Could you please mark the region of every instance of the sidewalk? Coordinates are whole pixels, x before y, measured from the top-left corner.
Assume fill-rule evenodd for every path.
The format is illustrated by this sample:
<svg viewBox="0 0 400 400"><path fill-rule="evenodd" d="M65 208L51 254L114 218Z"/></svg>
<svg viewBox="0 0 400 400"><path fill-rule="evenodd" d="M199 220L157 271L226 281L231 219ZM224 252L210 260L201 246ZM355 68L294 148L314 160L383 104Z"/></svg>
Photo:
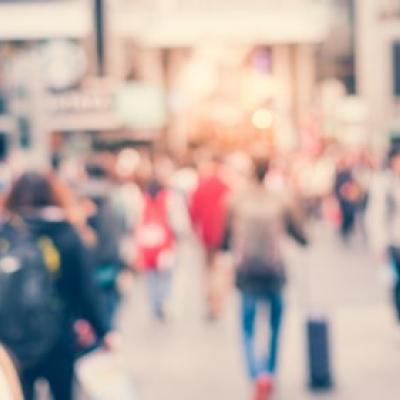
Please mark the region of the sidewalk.
<svg viewBox="0 0 400 400"><path fill-rule="evenodd" d="M331 230L319 225L316 229L312 248L306 257L303 252L291 247L289 254L290 266L289 270L290 284L287 291L287 310L283 338L277 399L288 400L309 400L313 399L332 400L397 400L400 395L400 327L396 326L390 308L388 290L379 278L376 269L370 264L367 253L359 246L358 250L350 251L340 244ZM202 273L196 250L189 246L184 257L185 261L178 271L179 297L185 300L173 320L163 326L149 319L144 283L138 280L121 314L121 325L125 336L126 360L142 400L245 400L249 398L250 388L245 378L242 364L237 315L238 305L236 294L230 299L225 317L216 323L207 323L204 318L201 283ZM306 388L305 330L304 325L308 310L316 310L328 313L331 325L332 349L335 374L335 390L326 394L310 394ZM306 286L312 288L312 292L305 295Z"/></svg>

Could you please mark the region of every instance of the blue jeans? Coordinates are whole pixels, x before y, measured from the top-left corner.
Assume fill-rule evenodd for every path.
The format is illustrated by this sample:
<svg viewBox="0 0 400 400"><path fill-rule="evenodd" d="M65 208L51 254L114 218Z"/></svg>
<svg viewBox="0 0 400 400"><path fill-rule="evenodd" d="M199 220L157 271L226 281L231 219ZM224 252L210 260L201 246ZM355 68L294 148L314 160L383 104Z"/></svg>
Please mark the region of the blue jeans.
<svg viewBox="0 0 400 400"><path fill-rule="evenodd" d="M155 316L160 318L164 317L164 309L165 303L170 293L171 281L172 275L170 270L165 271L151 270L147 272L148 291L151 309Z"/></svg>
<svg viewBox="0 0 400 400"><path fill-rule="evenodd" d="M251 379L255 379L261 374L266 373L274 375L276 371L277 365L280 331L284 307L282 294L278 292L255 295L247 293L242 293L241 321L243 338L244 349L248 374ZM270 305L270 316L269 320L270 330L270 340L266 355L260 357L255 354L255 327L257 312L260 306L267 306Z"/></svg>
<svg viewBox="0 0 400 400"><path fill-rule="evenodd" d="M393 300L398 321L400 322L400 248L398 247L390 247L389 252L389 253L391 257L392 266L394 270L395 278L395 280L393 288Z"/></svg>

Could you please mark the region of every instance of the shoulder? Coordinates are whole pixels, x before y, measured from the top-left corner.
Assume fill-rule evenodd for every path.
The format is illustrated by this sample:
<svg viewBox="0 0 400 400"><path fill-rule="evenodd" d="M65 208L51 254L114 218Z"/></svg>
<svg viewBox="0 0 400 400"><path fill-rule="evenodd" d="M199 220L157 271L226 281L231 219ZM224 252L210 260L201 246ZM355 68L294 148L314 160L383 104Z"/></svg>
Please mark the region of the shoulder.
<svg viewBox="0 0 400 400"><path fill-rule="evenodd" d="M43 228L43 233L53 239L60 248L70 249L72 248L76 250L82 246L83 242L79 233L75 226L67 220L65 219L56 222L48 223L44 229Z"/></svg>

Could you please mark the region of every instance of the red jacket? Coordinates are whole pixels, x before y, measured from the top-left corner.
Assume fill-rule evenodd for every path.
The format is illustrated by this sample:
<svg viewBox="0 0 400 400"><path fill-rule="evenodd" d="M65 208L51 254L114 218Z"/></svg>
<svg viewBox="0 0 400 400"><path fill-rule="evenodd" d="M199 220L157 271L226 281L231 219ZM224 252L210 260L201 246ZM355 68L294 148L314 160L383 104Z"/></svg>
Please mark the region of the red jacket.
<svg viewBox="0 0 400 400"><path fill-rule="evenodd" d="M227 209L226 198L229 191L228 187L222 179L216 175L212 175L200 179L199 185L192 195L190 206L190 213L195 230L203 244L208 249L215 249L220 247L223 239L224 232L227 215Z"/></svg>
<svg viewBox="0 0 400 400"><path fill-rule="evenodd" d="M171 256L174 246L174 235L168 219L168 208L167 204L168 198L168 192L162 189L154 198L145 192L144 197L144 208L142 217L136 230L135 235L137 250L137 264L139 268L149 270L161 268L166 261L164 257Z"/></svg>

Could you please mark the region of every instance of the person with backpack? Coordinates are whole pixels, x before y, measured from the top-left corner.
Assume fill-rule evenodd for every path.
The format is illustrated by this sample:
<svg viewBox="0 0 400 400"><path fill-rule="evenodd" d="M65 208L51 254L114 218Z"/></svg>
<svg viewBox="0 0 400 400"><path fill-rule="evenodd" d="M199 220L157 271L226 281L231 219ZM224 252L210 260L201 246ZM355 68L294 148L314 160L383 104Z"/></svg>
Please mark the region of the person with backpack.
<svg viewBox="0 0 400 400"><path fill-rule="evenodd" d="M289 233L294 239L302 245L307 245L307 239L301 226L300 219L291 204L288 198L267 188L265 184L265 179L268 172L269 163L265 160L257 160L255 164L253 176L247 188L231 199L228 228L228 247L231 249L236 270L236 285L241 295L241 324L246 365L249 377L256 382L256 399L265 399L268 391L272 390L273 380L277 367L280 332L284 307L283 290L286 280L285 270L282 251L282 240L285 232ZM256 318L260 308L270 306L270 342L266 357L259 357L255 351L255 336Z"/></svg>
<svg viewBox="0 0 400 400"><path fill-rule="evenodd" d="M0 228L0 340L15 357L19 369L25 400L34 400L34 382L41 377L48 380L54 400L73 400L74 352L75 346L74 323L76 319L83 318L91 324L98 337L106 346L110 346L115 342L116 334L111 331L100 302L87 252L82 240L67 218L62 201L57 194L56 186L47 175L34 172L29 172L22 175L13 185L4 203L8 219Z"/></svg>
<svg viewBox="0 0 400 400"><path fill-rule="evenodd" d="M356 226L357 216L362 211L365 200L365 195L356 173L357 169L357 161L356 157L350 154L343 157L338 164L334 186L334 195L335 195L340 208L342 217L340 231L341 236L344 242L347 243Z"/></svg>
<svg viewBox="0 0 400 400"><path fill-rule="evenodd" d="M142 177L142 189L134 224L135 265L138 270L145 272L147 281L149 299L152 312L156 319L163 321L166 317L166 303L169 298L171 286L173 269L177 261L177 239L189 231L189 220L185 204L182 198L166 186L164 182L164 171L160 171L160 165L157 159L153 163L149 162L148 169Z"/></svg>

